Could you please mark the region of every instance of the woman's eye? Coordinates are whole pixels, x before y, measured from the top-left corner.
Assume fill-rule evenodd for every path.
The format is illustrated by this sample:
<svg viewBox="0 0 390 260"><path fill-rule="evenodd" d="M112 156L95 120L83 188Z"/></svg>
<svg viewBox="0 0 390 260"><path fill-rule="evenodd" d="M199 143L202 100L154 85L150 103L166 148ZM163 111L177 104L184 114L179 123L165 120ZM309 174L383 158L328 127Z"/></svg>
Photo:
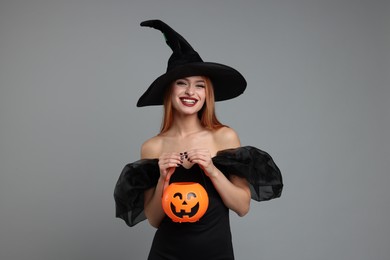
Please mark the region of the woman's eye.
<svg viewBox="0 0 390 260"><path fill-rule="evenodd" d="M185 85L187 84L183 81L177 81L176 84L179 85Z"/></svg>
<svg viewBox="0 0 390 260"><path fill-rule="evenodd" d="M205 88L205 85L201 84L196 85L197 88Z"/></svg>

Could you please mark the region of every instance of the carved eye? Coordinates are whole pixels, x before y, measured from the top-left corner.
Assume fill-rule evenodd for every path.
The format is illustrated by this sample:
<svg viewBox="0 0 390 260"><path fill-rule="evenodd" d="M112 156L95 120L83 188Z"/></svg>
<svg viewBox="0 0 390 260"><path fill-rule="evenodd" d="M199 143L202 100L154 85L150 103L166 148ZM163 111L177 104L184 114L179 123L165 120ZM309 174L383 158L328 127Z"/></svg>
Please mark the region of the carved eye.
<svg viewBox="0 0 390 260"><path fill-rule="evenodd" d="M180 200L182 200L182 194L178 192L176 193L175 193L173 197L175 197L173 198L179 197Z"/></svg>
<svg viewBox="0 0 390 260"><path fill-rule="evenodd" d="M187 195L187 200L189 200L193 198L196 198L197 197L195 193L193 192L189 192Z"/></svg>

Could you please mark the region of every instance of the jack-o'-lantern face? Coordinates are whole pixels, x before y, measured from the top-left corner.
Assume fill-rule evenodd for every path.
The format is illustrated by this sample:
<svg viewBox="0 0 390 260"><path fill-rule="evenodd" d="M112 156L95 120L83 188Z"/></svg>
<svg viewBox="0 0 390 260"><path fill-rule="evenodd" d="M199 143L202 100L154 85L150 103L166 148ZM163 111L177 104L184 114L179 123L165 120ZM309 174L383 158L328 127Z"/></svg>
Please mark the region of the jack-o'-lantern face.
<svg viewBox="0 0 390 260"><path fill-rule="evenodd" d="M206 211L208 207L209 202L207 193L203 187L199 183L187 182L181 182L179 183L173 183L168 186L164 192L163 196L162 201L163 208L166 214L175 222L195 222L199 220L203 216Z"/></svg>

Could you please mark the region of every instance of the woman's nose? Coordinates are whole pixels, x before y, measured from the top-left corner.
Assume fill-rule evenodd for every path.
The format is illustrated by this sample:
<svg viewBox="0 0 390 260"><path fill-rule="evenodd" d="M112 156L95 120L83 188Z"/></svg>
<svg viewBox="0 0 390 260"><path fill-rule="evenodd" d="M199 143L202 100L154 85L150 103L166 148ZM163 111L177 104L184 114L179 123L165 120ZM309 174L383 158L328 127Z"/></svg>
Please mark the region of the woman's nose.
<svg viewBox="0 0 390 260"><path fill-rule="evenodd" d="M193 95L194 94L193 87L194 86L189 85L186 89L185 93L188 95Z"/></svg>

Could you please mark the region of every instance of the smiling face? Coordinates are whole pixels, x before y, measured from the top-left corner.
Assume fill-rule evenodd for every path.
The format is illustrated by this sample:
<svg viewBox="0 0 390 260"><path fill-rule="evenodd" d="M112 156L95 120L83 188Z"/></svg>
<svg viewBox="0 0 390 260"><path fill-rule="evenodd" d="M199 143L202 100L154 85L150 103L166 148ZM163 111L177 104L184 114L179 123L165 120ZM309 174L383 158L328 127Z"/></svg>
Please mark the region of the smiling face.
<svg viewBox="0 0 390 260"><path fill-rule="evenodd" d="M206 83L203 77L199 76L192 76L190 77L182 78L177 80L173 82L172 89L171 97L172 103L173 108L176 112L184 114L195 114L202 109L205 102L206 94Z"/></svg>
<svg viewBox="0 0 390 260"><path fill-rule="evenodd" d="M200 76L198 77L189 77L181 79L182 83L178 80L174 81L166 90L164 94L164 114L160 133L164 133L170 129L173 123L175 116L179 115L179 116L197 112L201 125L208 129L214 130L224 126L217 118L215 114L215 105L213 85L211 79L205 76ZM183 101L179 98L188 81L194 80L195 78L198 84L196 93L188 93L183 96ZM193 98L198 96L198 100L189 100L191 96Z"/></svg>

